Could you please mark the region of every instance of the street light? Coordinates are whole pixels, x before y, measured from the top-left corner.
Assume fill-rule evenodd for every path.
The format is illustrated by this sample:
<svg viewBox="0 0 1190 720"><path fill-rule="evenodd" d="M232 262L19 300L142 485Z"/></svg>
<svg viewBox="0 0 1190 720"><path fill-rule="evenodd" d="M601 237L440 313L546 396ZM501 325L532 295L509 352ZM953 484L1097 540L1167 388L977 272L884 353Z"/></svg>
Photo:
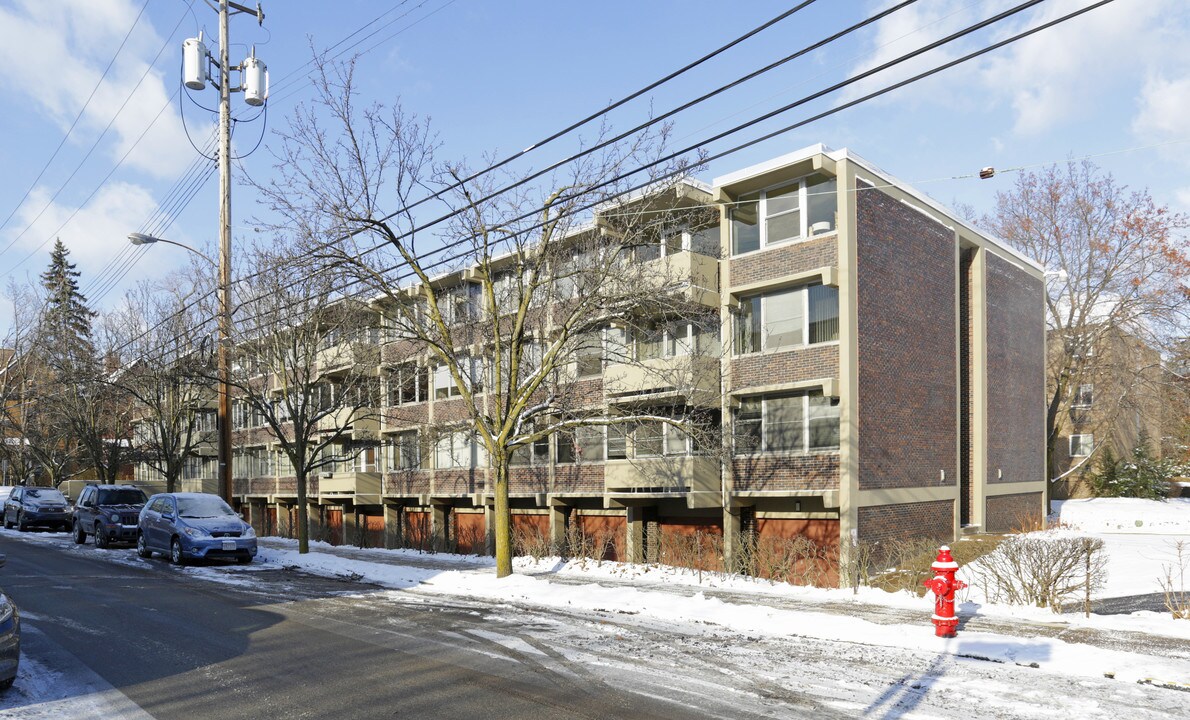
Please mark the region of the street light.
<svg viewBox="0 0 1190 720"><path fill-rule="evenodd" d="M217 421L218 431L218 470L221 495L230 505L233 500L231 472L230 374L229 370L228 349L230 342L231 320L229 291L230 285L229 266L226 261L227 253L221 253L219 264L195 248L182 243L141 233L132 233L127 236L133 245L146 245L160 242L180 247L202 258L217 269L219 277L218 289L219 317L218 329L219 339L217 354L218 394Z"/></svg>

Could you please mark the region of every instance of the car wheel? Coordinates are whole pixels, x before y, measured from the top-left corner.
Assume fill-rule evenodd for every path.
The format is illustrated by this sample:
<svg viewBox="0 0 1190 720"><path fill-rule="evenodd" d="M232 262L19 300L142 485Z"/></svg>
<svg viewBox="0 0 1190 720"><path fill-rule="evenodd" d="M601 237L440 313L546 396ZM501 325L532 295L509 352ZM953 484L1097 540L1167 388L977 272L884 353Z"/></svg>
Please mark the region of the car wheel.
<svg viewBox="0 0 1190 720"><path fill-rule="evenodd" d="M73 536L75 544L82 544L86 542L87 534L81 523L75 523Z"/></svg>
<svg viewBox="0 0 1190 720"><path fill-rule="evenodd" d="M170 553L170 562L176 565L181 565L184 561L181 544L179 539L175 537L171 542Z"/></svg>
<svg viewBox="0 0 1190 720"><path fill-rule="evenodd" d="M5 512L3 524L5 529L12 529L13 525L8 519L8 514Z"/></svg>
<svg viewBox="0 0 1190 720"><path fill-rule="evenodd" d="M104 549L108 547L108 540L105 533L101 529L97 523L95 528L94 539L94 544L97 549Z"/></svg>
<svg viewBox="0 0 1190 720"><path fill-rule="evenodd" d="M18 531L22 532L26 532L28 528L24 521L22 513L17 515L16 523Z"/></svg>
<svg viewBox="0 0 1190 720"><path fill-rule="evenodd" d="M14 677L1 681L0 682L0 692L5 691L12 687L16 678Z"/></svg>
<svg viewBox="0 0 1190 720"><path fill-rule="evenodd" d="M138 533L137 542L137 553L140 558L151 558L153 554L151 550L148 548L144 533Z"/></svg>

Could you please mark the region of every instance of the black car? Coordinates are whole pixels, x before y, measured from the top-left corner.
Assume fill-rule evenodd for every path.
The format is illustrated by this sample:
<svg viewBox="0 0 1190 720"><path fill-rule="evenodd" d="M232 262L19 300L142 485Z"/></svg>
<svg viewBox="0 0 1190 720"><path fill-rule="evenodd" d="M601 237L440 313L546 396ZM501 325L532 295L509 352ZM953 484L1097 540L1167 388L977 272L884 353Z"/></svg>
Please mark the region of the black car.
<svg viewBox="0 0 1190 720"><path fill-rule="evenodd" d="M18 669L20 654L20 615L16 606L4 593L0 591L0 691L5 690L13 685ZM0 554L0 567L5 566L6 558L5 554Z"/></svg>
<svg viewBox="0 0 1190 720"><path fill-rule="evenodd" d="M5 528L10 529L15 525L22 531L35 526L56 528L64 530L70 527L71 519L66 498L56 489L44 487L22 486L14 488L4 504L3 523Z"/></svg>
<svg viewBox="0 0 1190 720"><path fill-rule="evenodd" d="M93 536L96 547L103 548L111 542L136 542L139 513L147 500L145 493L135 486L123 485L87 485L80 494L73 513L74 539L76 543L83 544L89 535Z"/></svg>

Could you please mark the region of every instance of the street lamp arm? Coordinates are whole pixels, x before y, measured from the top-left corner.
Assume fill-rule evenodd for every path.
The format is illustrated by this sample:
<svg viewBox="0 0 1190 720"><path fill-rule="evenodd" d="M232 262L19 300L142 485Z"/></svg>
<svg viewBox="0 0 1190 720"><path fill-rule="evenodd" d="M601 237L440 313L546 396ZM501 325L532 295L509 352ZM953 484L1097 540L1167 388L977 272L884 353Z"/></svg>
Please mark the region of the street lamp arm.
<svg viewBox="0 0 1190 720"><path fill-rule="evenodd" d="M140 245L153 244L158 242L173 245L184 249L200 257L209 263L213 267L218 269L218 263L202 252L190 246L180 242L141 233L129 233L128 238L133 245Z"/></svg>

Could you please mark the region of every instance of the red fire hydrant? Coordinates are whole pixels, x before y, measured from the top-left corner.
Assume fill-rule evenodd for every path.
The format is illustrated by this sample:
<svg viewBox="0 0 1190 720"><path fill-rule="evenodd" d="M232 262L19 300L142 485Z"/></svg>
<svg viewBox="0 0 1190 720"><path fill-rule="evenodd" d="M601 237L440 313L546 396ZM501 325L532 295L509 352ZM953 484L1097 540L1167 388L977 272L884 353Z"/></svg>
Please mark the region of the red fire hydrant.
<svg viewBox="0 0 1190 720"><path fill-rule="evenodd" d="M935 577L924 581L924 585L935 595L935 609L932 619L938 637L955 637L958 622L954 608L956 591L966 588L967 584L954 578L959 565L954 561L949 546L941 546L936 561L930 566L936 573Z"/></svg>

